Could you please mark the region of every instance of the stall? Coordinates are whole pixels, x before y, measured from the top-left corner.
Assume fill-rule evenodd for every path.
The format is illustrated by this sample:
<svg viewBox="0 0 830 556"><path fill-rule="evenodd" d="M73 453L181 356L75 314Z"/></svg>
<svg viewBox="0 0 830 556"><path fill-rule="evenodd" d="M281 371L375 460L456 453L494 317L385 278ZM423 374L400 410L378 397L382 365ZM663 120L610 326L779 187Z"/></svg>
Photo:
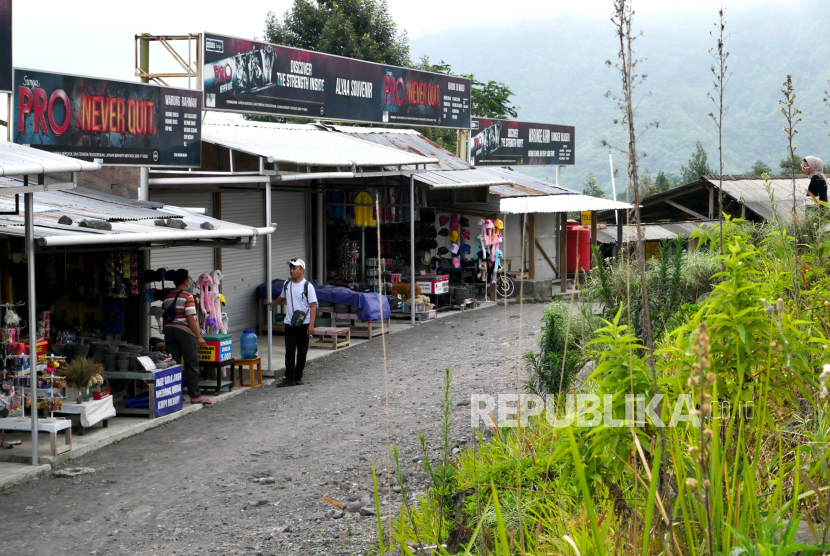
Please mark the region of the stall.
<svg viewBox="0 0 830 556"><path fill-rule="evenodd" d="M49 417L62 415L66 423L75 418L83 428L107 422L116 410L119 414L132 409L154 418L181 407L181 369L156 342L143 346L142 316L151 313L150 323L160 328L159 313L151 303L173 284L160 275L149 277L138 269L142 252L198 247L211 250L218 247L244 249L275 230L271 227L256 228L230 223L170 205L123 198L52 181L42 175L30 218L20 212L16 196L27 187L25 181L6 179L0 186L0 242L3 246L0 297L4 309L0 354L2 414L14 422L0 419L0 430L26 417L33 418L37 407ZM23 299L31 299L28 319L19 308ZM31 224L30 249L26 249L26 223ZM23 344L30 340L37 357L33 358ZM87 360L93 369L75 368ZM142 402L135 400L151 391L153 395ZM126 377L123 373L142 374L137 377ZM34 404L32 384L37 395Z"/></svg>

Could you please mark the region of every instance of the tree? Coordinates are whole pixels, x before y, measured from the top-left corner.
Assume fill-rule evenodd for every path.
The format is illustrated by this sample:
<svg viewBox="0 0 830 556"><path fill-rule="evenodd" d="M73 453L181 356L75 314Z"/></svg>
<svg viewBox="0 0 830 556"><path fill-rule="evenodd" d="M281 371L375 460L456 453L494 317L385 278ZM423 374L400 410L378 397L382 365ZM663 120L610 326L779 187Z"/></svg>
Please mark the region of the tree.
<svg viewBox="0 0 830 556"><path fill-rule="evenodd" d="M644 168L640 176L641 198L648 197L654 193L655 186L655 182L653 178L651 173L648 168Z"/></svg>
<svg viewBox="0 0 830 556"><path fill-rule="evenodd" d="M331 0L294 0L293 6L280 18L273 12L269 12L266 20L265 39L272 43L391 65L410 66L410 52L408 36L405 31L400 31L388 11L386 0L342 0L338 2Z"/></svg>
<svg viewBox="0 0 830 556"><path fill-rule="evenodd" d="M511 98L515 95L506 84L490 80L486 83L477 81L474 74L459 74L453 73L451 65L442 60L439 64L430 64L429 57L424 55L414 67L421 70L450 75L454 75L471 79L471 114L482 117L500 119L517 118L519 107L513 105Z"/></svg>
<svg viewBox="0 0 830 556"><path fill-rule="evenodd" d="M714 58L715 64L711 66L711 71L715 78L713 86L713 92L709 92L709 97L717 107L717 113L710 113L709 115L715 123L718 131L718 181L718 212L721 256L723 252L723 132L723 120L729 108L724 105L724 90L732 74L727 72L726 62L730 52L724 52L724 40L730 36L724 34L726 25L725 14L725 9L722 3L719 13L719 22L715 24L720 33L716 35L710 31L710 36L716 40L717 47L709 50L710 55Z"/></svg>
<svg viewBox="0 0 830 556"><path fill-rule="evenodd" d="M583 194L594 197L606 199L605 192L597 185L596 178L593 172L590 172L586 178L584 186Z"/></svg>
<svg viewBox="0 0 830 556"><path fill-rule="evenodd" d="M753 175L759 176L765 173L772 174L771 168L764 162L760 159L757 159L752 168L750 173Z"/></svg>
<svg viewBox="0 0 830 556"><path fill-rule="evenodd" d="M657 193L668 191L670 189L675 186L674 177L665 173L663 170L659 171L655 181L655 188Z"/></svg>
<svg viewBox="0 0 830 556"><path fill-rule="evenodd" d="M681 166L680 171L681 179L683 183L689 183L695 181L704 175L711 175L715 173L708 164L708 157L700 140L696 140L696 150L692 155L688 162L688 166Z"/></svg>
<svg viewBox="0 0 830 556"><path fill-rule="evenodd" d="M797 174L801 173L801 164L802 158L794 153L792 155L788 154L780 160L779 165L782 174Z"/></svg>

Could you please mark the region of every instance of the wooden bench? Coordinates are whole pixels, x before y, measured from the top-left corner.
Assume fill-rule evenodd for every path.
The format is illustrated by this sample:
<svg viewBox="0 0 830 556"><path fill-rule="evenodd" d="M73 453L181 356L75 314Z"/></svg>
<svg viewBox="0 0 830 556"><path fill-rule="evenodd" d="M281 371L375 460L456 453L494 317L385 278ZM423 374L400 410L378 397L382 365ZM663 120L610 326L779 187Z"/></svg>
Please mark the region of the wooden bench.
<svg viewBox="0 0 830 556"><path fill-rule="evenodd" d="M71 424L71 420L57 419L38 419L38 432L47 432L50 434L51 456L55 457L60 454L70 451L72 447ZM10 417L8 418L0 419L0 430L25 431L31 431L31 419L20 417ZM63 446L57 446L57 432L64 431L65 442Z"/></svg>
<svg viewBox="0 0 830 556"><path fill-rule="evenodd" d="M333 350L343 347L350 346L351 331L350 327L344 327L329 326L325 327L315 327L314 332L314 336L321 336L320 342L309 343L309 347L329 347ZM345 336L345 343L339 343L340 336Z"/></svg>

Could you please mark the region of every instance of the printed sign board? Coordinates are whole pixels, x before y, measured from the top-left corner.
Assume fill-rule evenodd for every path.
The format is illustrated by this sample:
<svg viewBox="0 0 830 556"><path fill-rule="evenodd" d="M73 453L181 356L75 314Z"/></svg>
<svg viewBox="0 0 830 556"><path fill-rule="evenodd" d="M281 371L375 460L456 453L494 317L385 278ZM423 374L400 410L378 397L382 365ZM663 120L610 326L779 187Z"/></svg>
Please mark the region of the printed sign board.
<svg viewBox="0 0 830 556"><path fill-rule="evenodd" d="M12 0L0 0L0 92L11 93L13 88L12 29Z"/></svg>
<svg viewBox="0 0 830 556"><path fill-rule="evenodd" d="M223 362L231 359L232 351L232 337L218 339L211 339L205 338L207 345L199 347L199 361Z"/></svg>
<svg viewBox="0 0 830 556"><path fill-rule="evenodd" d="M85 160L101 159L108 165L168 167L199 167L201 159L201 91L181 89L14 68L13 141L40 149Z"/></svg>
<svg viewBox="0 0 830 556"><path fill-rule="evenodd" d="M470 129L470 79L396 67L255 41L205 33L203 60L204 107L209 110L253 113L290 117L404 125Z"/></svg>
<svg viewBox="0 0 830 556"><path fill-rule="evenodd" d="M182 410L183 397L182 396L182 366L178 365L173 367L155 372L154 395L154 416L159 417Z"/></svg>
<svg viewBox="0 0 830 556"><path fill-rule="evenodd" d="M574 139L575 127L567 126L473 117L471 122L470 163L477 166L491 165L497 166L540 165L574 165Z"/></svg>
<svg viewBox="0 0 830 556"><path fill-rule="evenodd" d="M581 211L580 213L580 217L581 225L586 226L590 226L592 223L592 211Z"/></svg>

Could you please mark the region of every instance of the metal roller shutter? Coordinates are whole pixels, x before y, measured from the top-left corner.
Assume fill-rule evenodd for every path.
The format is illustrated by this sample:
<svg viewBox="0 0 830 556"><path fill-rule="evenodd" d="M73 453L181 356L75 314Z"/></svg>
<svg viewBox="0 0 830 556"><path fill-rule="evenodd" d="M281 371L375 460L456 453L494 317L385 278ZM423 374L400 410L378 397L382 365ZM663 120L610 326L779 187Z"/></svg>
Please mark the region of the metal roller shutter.
<svg viewBox="0 0 830 556"><path fill-rule="evenodd" d="M287 280L289 276L287 261L293 258L306 258L306 192L293 192L273 191L272 196L272 221L278 225L272 240L272 278L277 279ZM311 261L305 261L310 267Z"/></svg>
<svg viewBox="0 0 830 556"><path fill-rule="evenodd" d="M174 248L151 250L151 268L155 269L163 267L176 269L181 268L187 269L194 280L201 274L215 269L214 252L213 248L195 247L172 247ZM175 192L151 193L151 200L180 207L195 207L206 208L209 216L213 215L212 193L191 192L185 193Z"/></svg>
<svg viewBox="0 0 830 556"><path fill-rule="evenodd" d="M226 248L222 250L222 292L226 300L225 310L229 319L229 332L236 337L246 328L256 329L258 316L257 291L258 286L265 282L265 237L257 238L256 246L251 249ZM222 191L222 220L254 227L265 227L264 190L249 190L247 191Z"/></svg>

